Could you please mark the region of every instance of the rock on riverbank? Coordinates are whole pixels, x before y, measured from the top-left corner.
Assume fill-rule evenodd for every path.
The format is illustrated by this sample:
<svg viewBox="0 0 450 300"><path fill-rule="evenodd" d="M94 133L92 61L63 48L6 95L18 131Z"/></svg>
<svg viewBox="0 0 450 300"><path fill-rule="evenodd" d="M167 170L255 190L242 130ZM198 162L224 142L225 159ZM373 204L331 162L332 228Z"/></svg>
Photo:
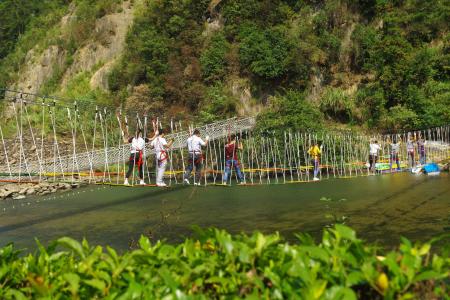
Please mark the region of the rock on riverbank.
<svg viewBox="0 0 450 300"><path fill-rule="evenodd" d="M442 171L447 172L449 172L450 170L450 162L446 163L442 168Z"/></svg>
<svg viewBox="0 0 450 300"><path fill-rule="evenodd" d="M40 183L12 183L0 185L0 201L8 198L17 199L22 199L27 196L34 195L45 195L59 191L72 190L70 189L78 188L81 184L57 183L51 183L44 182Z"/></svg>

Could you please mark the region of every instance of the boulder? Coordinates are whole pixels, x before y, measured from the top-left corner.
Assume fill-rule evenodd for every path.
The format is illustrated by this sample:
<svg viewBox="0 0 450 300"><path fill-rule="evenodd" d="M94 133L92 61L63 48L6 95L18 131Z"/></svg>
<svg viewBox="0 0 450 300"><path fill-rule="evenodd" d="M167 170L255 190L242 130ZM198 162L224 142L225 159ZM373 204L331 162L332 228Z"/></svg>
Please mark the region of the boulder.
<svg viewBox="0 0 450 300"><path fill-rule="evenodd" d="M442 168L442 171L447 172L449 172L450 168L450 163L445 164Z"/></svg>
<svg viewBox="0 0 450 300"><path fill-rule="evenodd" d="M20 185L16 184L8 184L4 186L3 189L13 192L13 193L18 192L22 189L21 188Z"/></svg>
<svg viewBox="0 0 450 300"><path fill-rule="evenodd" d="M1 192L1 197L4 198L6 198L10 196L14 193L14 191L4 190Z"/></svg>

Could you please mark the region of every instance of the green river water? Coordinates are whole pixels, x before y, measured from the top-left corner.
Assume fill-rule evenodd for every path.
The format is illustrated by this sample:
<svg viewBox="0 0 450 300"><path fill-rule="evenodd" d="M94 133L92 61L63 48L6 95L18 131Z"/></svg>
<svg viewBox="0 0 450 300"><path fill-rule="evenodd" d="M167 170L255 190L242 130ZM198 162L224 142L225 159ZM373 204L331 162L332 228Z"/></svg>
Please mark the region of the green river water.
<svg viewBox="0 0 450 300"><path fill-rule="evenodd" d="M294 238L294 233L302 231L319 238L325 225L332 221L324 216L331 213L347 217L347 224L356 229L364 239L387 246L398 244L401 235L414 240L423 240L450 231L450 177L447 173L435 177L417 176L406 173L389 175L363 177L348 179L331 179L315 183L276 185L219 187L215 186L203 187L181 186L165 189L147 187L139 188L91 186L68 192L47 197L32 197L21 200L12 200L0 202L0 246L12 241L19 247L35 249L35 237L45 243L62 236L69 236L79 239L86 237L91 244L110 245L120 249L127 249L131 241L139 239L140 234L150 235L153 239L165 239L172 243L192 234L192 225L207 227L213 226L226 229L233 233L259 231L267 233L278 231L289 240ZM330 202L319 200L323 197L347 200L339 202Z"/></svg>

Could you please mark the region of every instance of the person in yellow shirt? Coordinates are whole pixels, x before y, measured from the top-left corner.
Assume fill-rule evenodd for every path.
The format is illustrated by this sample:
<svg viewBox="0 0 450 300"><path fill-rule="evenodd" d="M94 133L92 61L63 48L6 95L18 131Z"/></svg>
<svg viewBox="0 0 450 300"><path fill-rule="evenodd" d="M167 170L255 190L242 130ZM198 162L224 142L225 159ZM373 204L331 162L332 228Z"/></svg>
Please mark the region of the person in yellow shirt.
<svg viewBox="0 0 450 300"><path fill-rule="evenodd" d="M317 142L315 142L313 146L312 145L308 151L308 154L311 156L314 167L314 176L313 180L316 181L320 180L319 179L318 176L320 169L320 159L322 146Z"/></svg>

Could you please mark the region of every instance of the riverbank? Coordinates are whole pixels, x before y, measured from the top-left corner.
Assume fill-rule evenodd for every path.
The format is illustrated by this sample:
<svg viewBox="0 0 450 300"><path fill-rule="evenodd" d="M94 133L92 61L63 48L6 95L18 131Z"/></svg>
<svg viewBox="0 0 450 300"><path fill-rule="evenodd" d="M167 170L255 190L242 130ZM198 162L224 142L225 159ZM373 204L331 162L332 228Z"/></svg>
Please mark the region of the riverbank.
<svg viewBox="0 0 450 300"><path fill-rule="evenodd" d="M28 196L37 195L45 195L53 193L66 191L78 188L84 184L77 183L68 183L56 182L54 183L42 182L40 183L9 183L0 185L0 200L11 199L23 199Z"/></svg>

